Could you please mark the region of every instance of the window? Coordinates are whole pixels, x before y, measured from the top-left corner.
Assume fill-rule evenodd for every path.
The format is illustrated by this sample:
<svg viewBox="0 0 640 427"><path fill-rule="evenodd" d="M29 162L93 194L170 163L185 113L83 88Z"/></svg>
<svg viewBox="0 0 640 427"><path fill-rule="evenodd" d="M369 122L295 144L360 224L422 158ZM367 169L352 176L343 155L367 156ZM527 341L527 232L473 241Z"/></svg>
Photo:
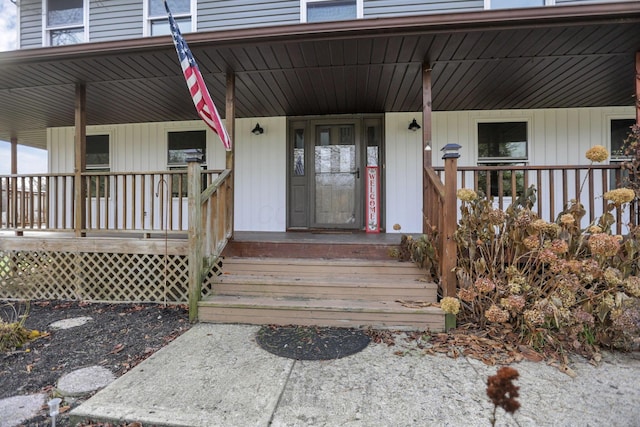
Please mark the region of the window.
<svg viewBox="0 0 640 427"><path fill-rule="evenodd" d="M630 159L630 156L624 152L624 144L631 130L631 126L635 125L636 121L635 119L610 119L610 134L611 164L621 163ZM613 189L618 188L623 185L628 181L629 175L628 170L623 170L621 175L617 175L617 171L612 170L610 174L610 188Z"/></svg>
<svg viewBox="0 0 640 427"><path fill-rule="evenodd" d="M110 171L110 158L109 147L110 135L105 134L101 135L86 135L86 153L85 155L87 171L98 172L106 172ZM110 192L109 185L109 177L105 175L103 176L92 176L88 184L89 185L88 194L92 197L108 197Z"/></svg>
<svg viewBox="0 0 640 427"><path fill-rule="evenodd" d="M555 0L484 0L485 9L498 9L517 8L536 7L549 6L555 4Z"/></svg>
<svg viewBox="0 0 640 427"><path fill-rule="evenodd" d="M200 156L203 162L203 168L206 168L206 131L202 130L194 131L177 131L168 133L168 166L170 170L186 170L187 160L196 154ZM175 197L187 197L187 181L185 177L180 180L178 176L174 176L172 180L172 195ZM203 174L203 184L206 177Z"/></svg>
<svg viewBox="0 0 640 427"><path fill-rule="evenodd" d="M85 0L46 0L46 13L44 14L45 24L45 45L52 46L75 44L84 42L86 39L85 14L86 10Z"/></svg>
<svg viewBox="0 0 640 427"><path fill-rule="evenodd" d="M488 122L486 123L478 123L478 163L487 166L524 166L528 159L528 122ZM478 182L479 189L484 192L490 191L490 196L508 196L513 197L524 190L524 171L498 171L480 172ZM515 181L515 195L513 189ZM499 193L502 185L502 194Z"/></svg>
<svg viewBox="0 0 640 427"><path fill-rule="evenodd" d="M363 17L363 0L301 0L301 22L318 22L359 19Z"/></svg>
<svg viewBox="0 0 640 427"><path fill-rule="evenodd" d="M147 24L145 27L146 35L156 36L157 35L166 35L170 34L170 30L166 11L163 0L146 0L145 3L146 8ZM175 20L183 33L194 31L193 23L195 20L192 15L192 10L195 10L195 0L168 0L168 5Z"/></svg>

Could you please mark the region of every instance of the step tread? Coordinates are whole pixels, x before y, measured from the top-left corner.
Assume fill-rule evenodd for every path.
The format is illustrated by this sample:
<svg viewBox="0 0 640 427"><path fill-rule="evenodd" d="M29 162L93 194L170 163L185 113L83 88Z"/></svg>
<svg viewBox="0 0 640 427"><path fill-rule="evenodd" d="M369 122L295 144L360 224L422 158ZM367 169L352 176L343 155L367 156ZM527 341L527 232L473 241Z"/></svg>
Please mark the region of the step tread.
<svg viewBox="0 0 640 427"><path fill-rule="evenodd" d="M311 309L325 311L345 311L411 313L427 313L440 314L444 312L437 306L432 305L424 307L417 307L407 306L397 301L375 301L331 299L276 297L238 296L217 295L204 298L199 304L200 307L214 307L218 306L233 307L254 307L277 308L285 310L292 309L303 309L307 310Z"/></svg>
<svg viewBox="0 0 640 427"><path fill-rule="evenodd" d="M395 259L383 260L367 260L352 258L338 258L334 259L316 258L290 258L268 257L225 257L222 264L250 264L257 263L267 265L322 265L320 266L333 265L362 266L373 266L388 265L399 266L409 268L409 267L418 268L416 265L410 262L401 262Z"/></svg>
<svg viewBox="0 0 640 427"><path fill-rule="evenodd" d="M295 277L288 275L264 274L260 275L244 274L224 274L218 277L218 283L227 284L286 285L300 285L338 287L340 286L351 287L365 287L380 288L384 287L399 288L433 288L438 286L434 282L426 280L422 277L393 276L389 277L378 275L366 276L368 275L356 275L345 277L310 275Z"/></svg>

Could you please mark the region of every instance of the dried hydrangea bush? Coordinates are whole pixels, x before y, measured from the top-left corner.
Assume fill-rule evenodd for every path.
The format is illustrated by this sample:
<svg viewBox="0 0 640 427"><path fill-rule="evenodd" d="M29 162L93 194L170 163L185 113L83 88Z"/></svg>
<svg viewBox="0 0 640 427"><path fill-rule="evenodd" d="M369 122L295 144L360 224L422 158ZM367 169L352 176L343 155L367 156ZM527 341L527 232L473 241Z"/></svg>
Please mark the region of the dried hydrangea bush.
<svg viewBox="0 0 640 427"><path fill-rule="evenodd" d="M535 189L531 187L504 211L494 208L489 200L469 189L460 189L457 194L461 204L461 216L455 236L458 249L458 262L456 270L459 286L458 297L460 308L449 300L446 306L457 309L459 322L474 323L482 328L488 325L505 325L517 333L523 343L538 349L551 345L557 348L570 344L574 349L589 354L601 347L624 349L637 348L640 343L640 273L638 268L640 259L639 228L635 227L625 236L611 234L615 209L625 209L637 196L633 188L621 188L607 192L603 197L608 204L605 214L583 229L579 227L586 209L574 199L559 215L554 223L543 220L532 209L536 199ZM587 152L587 158L593 162L602 162L609 156L605 148L597 145Z"/></svg>

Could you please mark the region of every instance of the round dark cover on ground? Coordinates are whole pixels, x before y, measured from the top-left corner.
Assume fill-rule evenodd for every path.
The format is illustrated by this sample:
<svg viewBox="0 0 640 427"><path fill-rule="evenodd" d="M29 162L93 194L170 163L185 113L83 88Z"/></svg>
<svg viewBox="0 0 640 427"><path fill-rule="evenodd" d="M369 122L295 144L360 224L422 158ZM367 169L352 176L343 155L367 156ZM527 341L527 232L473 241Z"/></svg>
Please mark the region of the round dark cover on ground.
<svg viewBox="0 0 640 427"><path fill-rule="evenodd" d="M345 357L356 353L366 348L371 338L363 331L354 329L324 327L286 326L264 326L257 332L256 339L260 347L273 354L298 360L327 360Z"/></svg>

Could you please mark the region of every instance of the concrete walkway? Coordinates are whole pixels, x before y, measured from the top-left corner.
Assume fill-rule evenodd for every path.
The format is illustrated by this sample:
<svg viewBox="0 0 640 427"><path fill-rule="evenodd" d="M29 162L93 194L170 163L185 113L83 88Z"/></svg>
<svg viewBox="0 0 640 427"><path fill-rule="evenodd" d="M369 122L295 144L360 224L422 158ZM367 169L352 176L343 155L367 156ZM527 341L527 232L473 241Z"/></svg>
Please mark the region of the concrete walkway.
<svg viewBox="0 0 640 427"><path fill-rule="evenodd" d="M208 426L489 426L492 406L485 393L487 377L495 374L497 369L468 358L451 359L444 356L394 355L398 348L374 343L358 354L333 361L296 361L275 356L261 349L254 341L256 326L198 324L167 346L72 411L72 422L88 419L107 421L140 421L143 425ZM640 359L637 355L605 354L601 366L595 367L577 358L572 366L577 375L575 379L544 363L523 362L512 366L520 372L520 409L513 418L499 410L497 426L640 426Z"/></svg>

